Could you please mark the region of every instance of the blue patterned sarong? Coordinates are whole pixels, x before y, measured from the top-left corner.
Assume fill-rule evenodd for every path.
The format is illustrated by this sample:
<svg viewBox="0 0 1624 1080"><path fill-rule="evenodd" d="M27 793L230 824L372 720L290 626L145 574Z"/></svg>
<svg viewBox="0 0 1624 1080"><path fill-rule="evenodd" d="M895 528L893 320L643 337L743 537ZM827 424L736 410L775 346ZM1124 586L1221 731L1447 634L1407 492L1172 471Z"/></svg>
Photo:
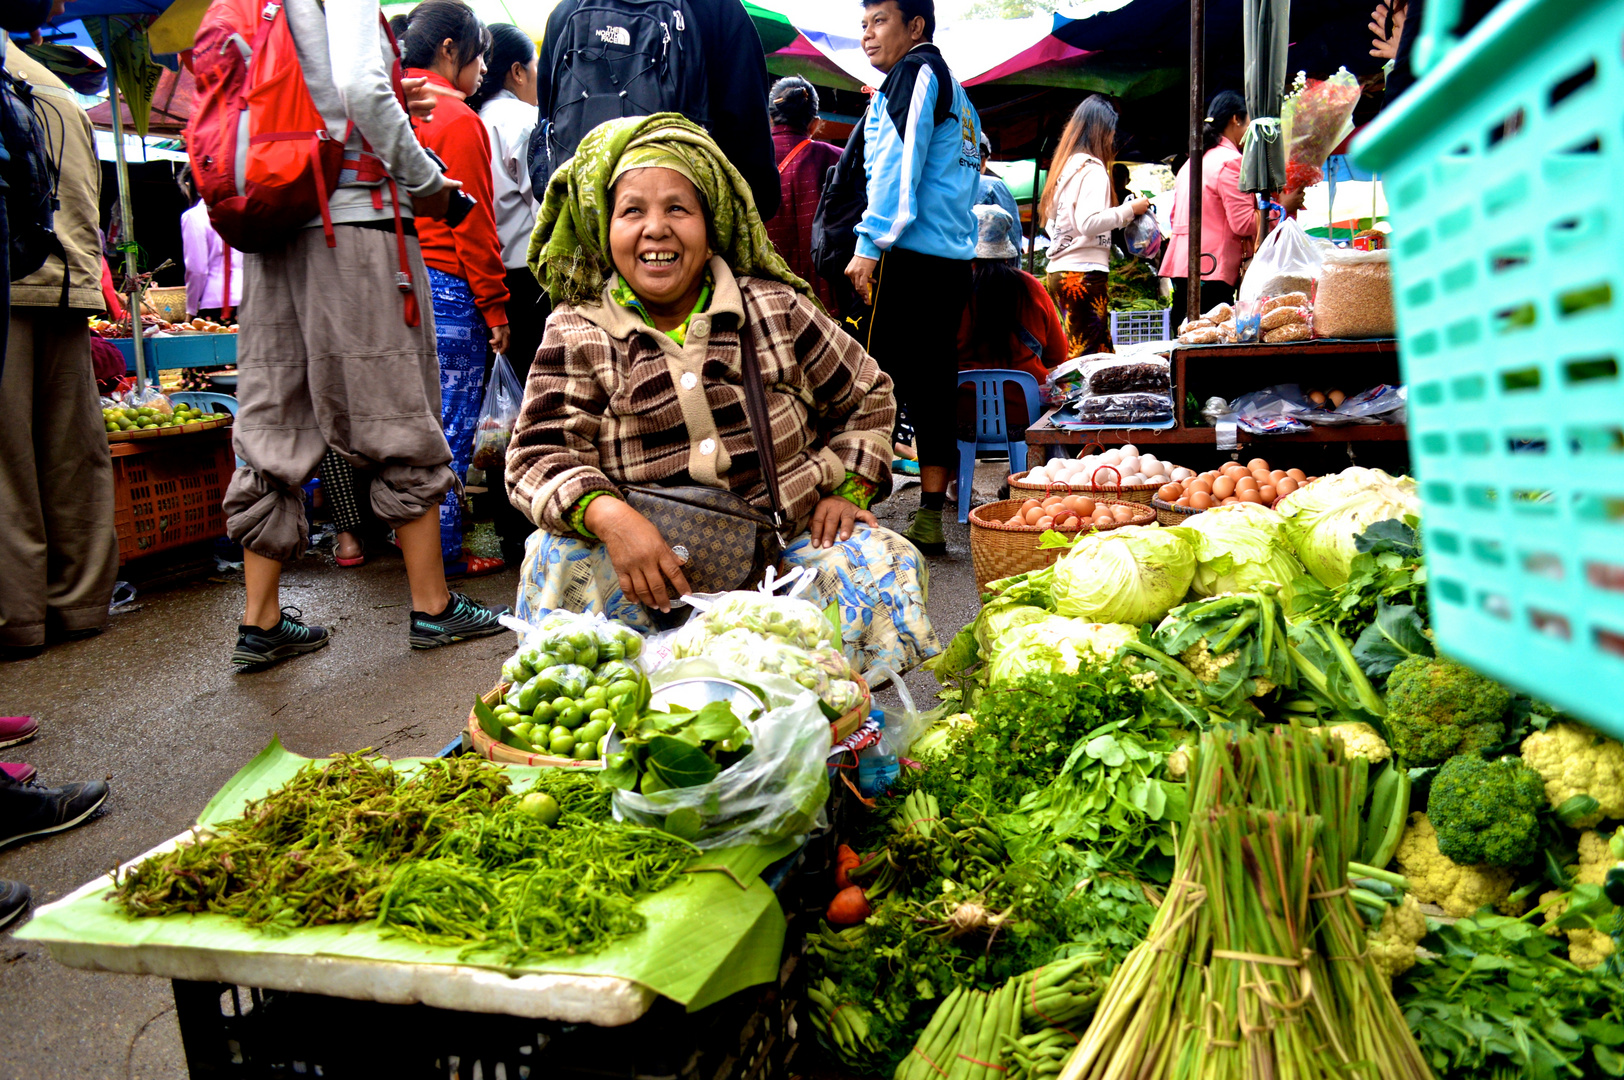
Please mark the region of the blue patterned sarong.
<svg viewBox="0 0 1624 1080"><path fill-rule="evenodd" d="M452 455L451 467L460 484L446 494L440 513L443 558L449 564L463 559L464 522L461 491L471 460L475 432L482 400L488 334L471 289L466 280L428 266L440 370L442 424Z"/></svg>

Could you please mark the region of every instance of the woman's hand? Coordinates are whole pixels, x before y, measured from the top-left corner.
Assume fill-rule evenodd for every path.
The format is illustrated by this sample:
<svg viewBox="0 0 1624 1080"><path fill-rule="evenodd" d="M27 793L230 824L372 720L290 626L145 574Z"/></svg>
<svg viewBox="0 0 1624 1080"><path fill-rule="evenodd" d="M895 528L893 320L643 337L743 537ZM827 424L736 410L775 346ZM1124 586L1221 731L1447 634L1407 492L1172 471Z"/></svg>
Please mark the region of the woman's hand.
<svg viewBox="0 0 1624 1080"><path fill-rule="evenodd" d="M505 323L490 328L490 345L494 353L505 354L510 344L510 325Z"/></svg>
<svg viewBox="0 0 1624 1080"><path fill-rule="evenodd" d="M589 503L585 515L585 524L592 533L602 539L618 576L623 594L647 606L670 612L670 600L691 591L676 556L654 525L618 497L602 496Z"/></svg>
<svg viewBox="0 0 1624 1080"><path fill-rule="evenodd" d="M1407 6L1392 5L1390 0L1385 0L1374 9L1369 27L1373 37L1370 55L1385 60L1395 59L1403 33ZM1392 28L1390 35L1387 26L1390 6L1392 6L1391 17Z"/></svg>
<svg viewBox="0 0 1624 1080"><path fill-rule="evenodd" d="M1145 197L1141 197L1131 202L1131 209L1134 216L1141 216L1148 212L1151 206L1151 200Z"/></svg>
<svg viewBox="0 0 1624 1080"><path fill-rule="evenodd" d="M813 548L829 548L837 542L849 539L857 522L861 522L872 527L878 527L877 518L868 510L861 509L849 500L836 494L823 497L815 508L810 525L811 540Z"/></svg>
<svg viewBox="0 0 1624 1080"><path fill-rule="evenodd" d="M436 103L436 95L428 86L428 79L424 77L402 79L402 88L406 101L409 114L412 118L426 123L432 120L434 107Z"/></svg>

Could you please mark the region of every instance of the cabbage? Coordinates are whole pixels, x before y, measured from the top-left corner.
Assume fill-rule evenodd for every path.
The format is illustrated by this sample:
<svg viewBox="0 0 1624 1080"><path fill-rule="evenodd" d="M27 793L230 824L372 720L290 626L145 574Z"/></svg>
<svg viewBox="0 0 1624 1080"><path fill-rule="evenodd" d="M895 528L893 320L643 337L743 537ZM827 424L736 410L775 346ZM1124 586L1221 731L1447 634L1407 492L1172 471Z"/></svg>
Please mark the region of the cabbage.
<svg viewBox="0 0 1624 1080"><path fill-rule="evenodd" d="M1003 641L1008 634L1025 626L1050 617L1051 613L1044 608L1021 603L1004 597L998 597L990 601L982 610L976 621L974 633L982 658L995 656L1003 647Z"/></svg>
<svg viewBox="0 0 1624 1080"><path fill-rule="evenodd" d="M1327 587L1335 587L1348 580L1350 563L1357 553L1355 538L1376 521L1420 515L1420 505L1414 480L1406 476L1394 477L1381 470L1351 467L1340 473L1321 477L1286 496L1275 507L1284 522L1287 535L1310 574Z"/></svg>
<svg viewBox="0 0 1624 1080"><path fill-rule="evenodd" d="M1282 601L1290 599L1292 581L1305 572L1285 533L1283 520L1276 512L1258 504L1244 502L1216 508L1190 517L1185 524L1171 530L1187 540L1195 551L1197 565L1191 588L1196 595L1206 597L1222 593L1251 592L1268 583L1279 587Z"/></svg>
<svg viewBox="0 0 1624 1080"><path fill-rule="evenodd" d="M1158 620L1183 599L1195 572L1196 561L1193 548L1176 531L1155 526L1124 526L1101 533L1084 534L1055 565L1052 588L1057 613L1090 621L1141 624Z"/></svg>
<svg viewBox="0 0 1624 1080"><path fill-rule="evenodd" d="M994 655L989 671L989 688L1011 685L1027 674L1073 674L1083 666L1097 667L1114 656L1125 642L1138 639L1138 628L1122 624L1096 623L1046 613L1041 621L1025 625L1007 635L999 652Z"/></svg>

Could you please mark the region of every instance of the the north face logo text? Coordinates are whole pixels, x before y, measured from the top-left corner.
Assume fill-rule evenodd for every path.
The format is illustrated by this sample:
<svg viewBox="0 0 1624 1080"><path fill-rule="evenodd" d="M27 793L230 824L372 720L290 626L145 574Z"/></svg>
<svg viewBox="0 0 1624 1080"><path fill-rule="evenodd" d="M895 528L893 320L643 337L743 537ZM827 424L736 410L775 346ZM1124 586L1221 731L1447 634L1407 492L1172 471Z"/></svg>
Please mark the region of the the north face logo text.
<svg viewBox="0 0 1624 1080"><path fill-rule="evenodd" d="M613 45L626 46L631 46L631 35L625 27L611 26L595 31L604 43Z"/></svg>

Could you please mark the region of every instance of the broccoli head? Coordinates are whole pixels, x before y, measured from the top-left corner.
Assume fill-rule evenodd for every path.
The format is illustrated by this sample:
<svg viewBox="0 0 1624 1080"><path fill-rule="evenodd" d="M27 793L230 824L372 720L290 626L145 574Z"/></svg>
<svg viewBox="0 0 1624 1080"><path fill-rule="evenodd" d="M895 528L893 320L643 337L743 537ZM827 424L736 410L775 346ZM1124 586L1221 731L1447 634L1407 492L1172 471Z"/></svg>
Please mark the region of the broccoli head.
<svg viewBox="0 0 1624 1080"><path fill-rule="evenodd" d="M1455 863L1515 867L1531 862L1540 852L1538 812L1547 805L1542 776L1515 759L1489 761L1468 753L1449 759L1433 778L1427 813L1437 833L1439 851Z"/></svg>
<svg viewBox="0 0 1624 1080"><path fill-rule="evenodd" d="M1412 656L1400 662L1394 669L1387 684L1387 723L1392 747L1405 766L1435 765L1457 754L1473 754L1493 747L1506 735L1503 718L1512 700L1512 692L1497 682L1447 658Z"/></svg>

